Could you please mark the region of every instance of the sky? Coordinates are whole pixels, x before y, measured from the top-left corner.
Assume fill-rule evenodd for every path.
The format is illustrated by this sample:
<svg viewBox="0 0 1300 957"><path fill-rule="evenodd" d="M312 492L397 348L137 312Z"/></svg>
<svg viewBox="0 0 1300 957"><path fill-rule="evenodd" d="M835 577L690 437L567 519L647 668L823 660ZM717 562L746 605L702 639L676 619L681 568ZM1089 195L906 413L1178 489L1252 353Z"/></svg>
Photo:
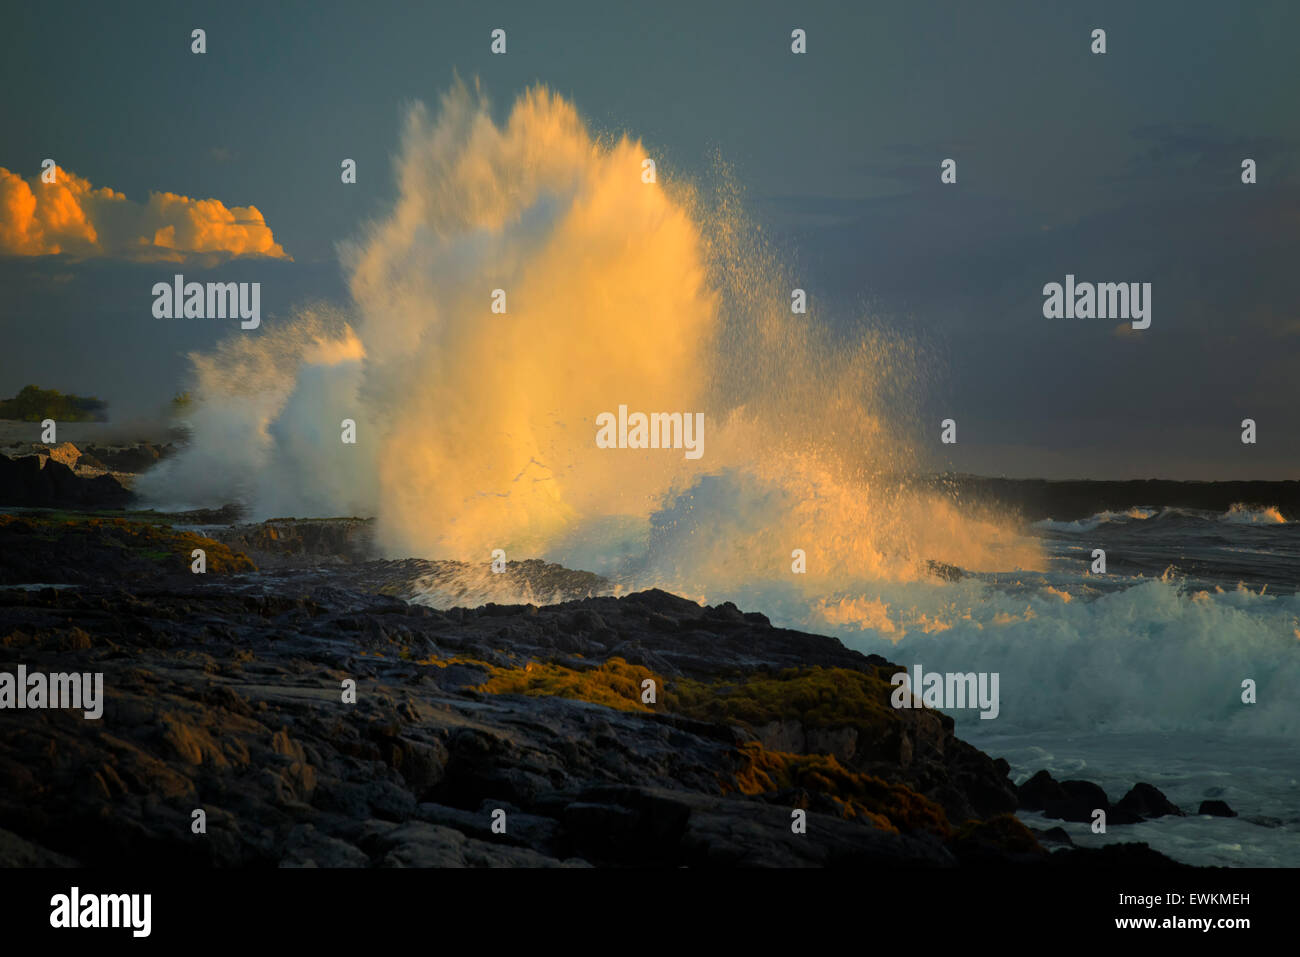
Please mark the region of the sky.
<svg viewBox="0 0 1300 957"><path fill-rule="evenodd" d="M919 409L922 421L958 420L959 443L934 450L935 465L972 473L1063 478L1296 478L1300 465L1300 300L1292 278L1300 249L1300 83L1293 68L1300 5L1285 2L1017 3L377 3L168 3L21 5L5 10L0 127L0 397L31 383L106 399L116 417L148 414L185 386L187 354L230 334L221 324L157 324L150 287L180 271L190 280L260 281L265 324L311 301L347 302L338 248L391 208L403 113L416 100L433 107L457 77L481 84L502 117L524 89L539 82L573 101L593 130L641 138L670 176L706 177L720 156L744 188L744 202L808 289L815 320L848 326L865 316L916 341L929 367ZM1152 283L1152 326L1139 332L1109 321L1044 319L1042 287L1070 274L1080 281ZM22 222L48 156L65 175L64 205L37 211L44 233ZM339 161L357 160L357 184L340 188ZM507 30L507 55L490 53L492 29ZM1257 420L1258 444L1239 441L1244 417ZM807 54L790 53L793 28L807 31ZM1258 183L1241 183L1241 160L1256 160ZM191 54L191 30L206 30L207 53ZM957 160L957 183L941 183L940 162ZM1093 29L1106 30L1106 54L1091 53Z"/></svg>

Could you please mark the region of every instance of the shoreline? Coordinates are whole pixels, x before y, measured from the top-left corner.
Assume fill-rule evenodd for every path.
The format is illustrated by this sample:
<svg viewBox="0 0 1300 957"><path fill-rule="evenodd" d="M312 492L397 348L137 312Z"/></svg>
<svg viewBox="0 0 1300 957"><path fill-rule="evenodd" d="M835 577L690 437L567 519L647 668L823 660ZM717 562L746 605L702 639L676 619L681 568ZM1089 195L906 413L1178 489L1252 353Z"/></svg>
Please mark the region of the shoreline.
<svg viewBox="0 0 1300 957"><path fill-rule="evenodd" d="M384 595L385 585L344 566L327 582L297 579L288 569L258 574L241 551L158 522L40 513L0 517L4 583L74 581L75 589L0 589L4 664L105 673L105 717L94 725L50 711L35 730L14 711L0 710L0 825L48 861L92 863L123 841L158 863L235 866L310 861L328 866L485 864L626 866L641 863L752 866L903 863L936 867L1085 862L1094 852L1073 846L1053 853L1014 816L1022 797L1006 775L1010 767L961 740L942 711L889 708L891 663L826 637L772 627L765 616L724 604L710 608L655 590L618 597L585 597L554 605L495 605L437 610ZM1174 865L1143 844L1117 842L1107 847L1106 861ZM197 849L188 841L188 812L201 805L224 836ZM497 841L489 823L494 807L516 817L522 830ZM207 573L191 575L188 555L197 544L207 548ZM804 811L807 840L792 841L790 818ZM539 563L522 574L581 575ZM119 555L111 572L95 571L108 553Z"/></svg>

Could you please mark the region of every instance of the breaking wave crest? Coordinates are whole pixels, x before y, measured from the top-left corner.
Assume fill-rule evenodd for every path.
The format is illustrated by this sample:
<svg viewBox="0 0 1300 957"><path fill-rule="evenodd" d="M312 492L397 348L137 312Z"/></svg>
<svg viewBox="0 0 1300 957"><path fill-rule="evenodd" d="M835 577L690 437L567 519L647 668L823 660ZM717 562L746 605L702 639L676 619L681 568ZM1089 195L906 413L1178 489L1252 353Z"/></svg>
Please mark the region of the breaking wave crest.
<svg viewBox="0 0 1300 957"><path fill-rule="evenodd" d="M1104 510L1087 518L1071 521L1059 521L1048 518L1034 523L1034 527L1043 530L1065 532L1089 532L1102 525L1135 521L1178 519L1209 522L1227 522L1235 524L1266 525L1284 525L1287 521L1277 506L1257 506L1234 502L1225 513L1201 509L1170 506L1166 507L1136 506L1122 511Z"/></svg>
<svg viewBox="0 0 1300 957"><path fill-rule="evenodd" d="M191 447L140 481L139 489L160 504L204 504L238 495L256 516L373 515L384 554L484 562L499 548L511 559L539 558L597 572L625 585L664 587L693 597L722 600L741 584L768 580L815 597L865 581L924 579L932 561L980 571L1032 567L1042 559L1037 545L995 514L977 514L938 495L910 489L905 477L916 468L910 414L924 369L916 348L856 316L834 325L824 315L791 313L792 279L745 216L735 179L720 165L703 184L682 183L660 167L657 182L642 181L646 147L631 138L591 135L572 104L541 87L526 92L498 126L483 95L460 83L444 96L436 119L419 105L410 111L396 168L399 199L343 253L353 300L344 311L317 306L195 357ZM704 414L703 456L693 461L677 449L607 449L596 445L596 417L624 405L633 410ZM356 421L356 445L339 441L344 418ZM505 313L491 311L497 289L505 294Z"/></svg>

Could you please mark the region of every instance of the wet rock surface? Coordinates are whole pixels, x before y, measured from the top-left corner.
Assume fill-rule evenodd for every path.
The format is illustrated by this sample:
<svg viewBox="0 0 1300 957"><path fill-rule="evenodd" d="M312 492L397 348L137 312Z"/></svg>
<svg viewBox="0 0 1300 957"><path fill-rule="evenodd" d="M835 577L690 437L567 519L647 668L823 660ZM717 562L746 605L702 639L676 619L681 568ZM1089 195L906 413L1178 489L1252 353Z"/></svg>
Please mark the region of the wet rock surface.
<svg viewBox="0 0 1300 957"><path fill-rule="evenodd" d="M1057 782L1047 770L1041 770L1017 787L1019 809L1043 812L1044 817L1075 822L1092 822L1097 809L1105 812L1107 825L1127 825L1166 816L1184 816L1188 813L1173 803L1157 788L1145 782L1138 782L1117 802L1112 805L1103 789L1092 782L1073 780ZM1236 816L1223 801L1204 801L1197 813ZM1051 831L1065 833L1060 827Z"/></svg>
<svg viewBox="0 0 1300 957"><path fill-rule="evenodd" d="M147 866L961 866L1058 861L1013 814L1024 798L1007 777L1008 767L955 737L952 719L938 711L891 709L888 661L849 650L833 638L785 630L727 603L709 608L661 591L579 598L552 605L521 604L439 610L380 593L396 579L384 562L322 573L254 572L247 556L203 538L221 570L189 574L190 531L107 521L46 521L10 516L0 529L6 562L0 568L0 671L103 672L103 717L88 721L79 710L0 710L0 864L90 865L128 860ZM600 579L537 563L514 573L539 578L541 588L600 589ZM1166 860L1140 844L1105 859ZM1070 849L1071 861L1086 867L1103 852ZM206 816L206 833L193 832L196 809Z"/></svg>
<svg viewBox="0 0 1300 957"><path fill-rule="evenodd" d="M54 450L54 454L24 456L13 458L0 455L0 505L88 508L123 508L133 500L133 494L114 476L102 472L93 476L79 474L65 462L78 460L65 450Z"/></svg>
<svg viewBox="0 0 1300 957"><path fill-rule="evenodd" d="M1202 801L1196 814L1224 817L1236 817L1237 813L1226 802L1219 800L1208 800Z"/></svg>

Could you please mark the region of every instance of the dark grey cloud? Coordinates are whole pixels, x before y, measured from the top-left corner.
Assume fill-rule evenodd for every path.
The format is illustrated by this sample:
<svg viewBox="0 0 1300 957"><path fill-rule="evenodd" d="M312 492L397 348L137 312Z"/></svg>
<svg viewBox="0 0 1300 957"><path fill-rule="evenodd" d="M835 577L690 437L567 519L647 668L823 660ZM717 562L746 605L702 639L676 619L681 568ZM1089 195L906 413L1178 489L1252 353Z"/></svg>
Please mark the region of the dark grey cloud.
<svg viewBox="0 0 1300 957"><path fill-rule="evenodd" d="M45 155L134 197L159 189L256 205L296 264L245 264L220 279L264 277L264 313L286 314L299 301L347 298L335 250L391 203L403 103L434 103L456 74L479 80L502 112L528 84L541 81L572 100L596 130L640 136L671 171L706 178L717 155L733 168L751 210L811 293L820 317L848 329L865 313L913 338L931 363L923 416L960 415L962 440L944 465L1021 474L1293 475L1300 460L1295 375L1300 317L1291 279L1300 249L1300 170L1295 123L1300 103L1292 62L1300 5L1285 2L1017 3L770 3L417 5L390 9L307 3L65 5L66 17L22 5L0 45L8 67L0 111L0 165L29 171ZM164 336L146 319L154 267L0 261L1 393L31 381L75 390L78 377L120 404L165 401L184 373L183 353L210 341L216 329L195 327ZM1070 272L1083 279L1153 282L1153 328L1125 336L1106 323L1054 323L1041 317L1041 286ZM1261 443L1243 463L1234 425L1246 413L1261 419ZM510 54L492 58L487 33L496 25L509 30ZM810 52L800 59L787 52L791 27L807 28ZM209 54L191 56L187 36L195 24L208 29ZM1108 30L1108 54L1091 56L1087 36L1096 25ZM1241 157L1258 160L1259 184L1239 184ZM357 186L338 185L339 160L357 160ZM939 161L958 160L958 185L939 184Z"/></svg>

